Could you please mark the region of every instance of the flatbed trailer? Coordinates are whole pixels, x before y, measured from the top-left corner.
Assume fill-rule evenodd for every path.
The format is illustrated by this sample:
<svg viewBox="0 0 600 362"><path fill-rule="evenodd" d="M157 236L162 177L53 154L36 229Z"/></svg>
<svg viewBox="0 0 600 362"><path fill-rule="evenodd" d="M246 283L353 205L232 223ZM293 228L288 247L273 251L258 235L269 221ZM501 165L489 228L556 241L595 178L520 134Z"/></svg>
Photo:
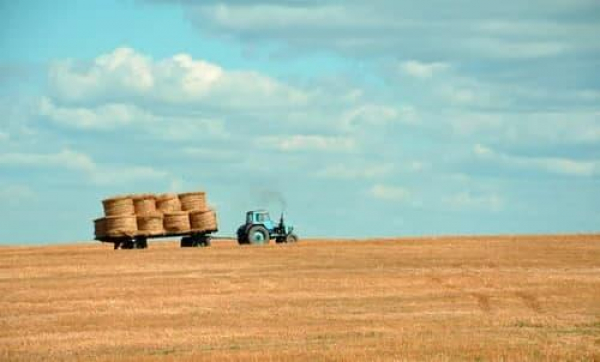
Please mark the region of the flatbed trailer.
<svg viewBox="0 0 600 362"><path fill-rule="evenodd" d="M218 232L218 229L201 231L193 230L185 232L176 232L172 233L168 232L150 235L146 234L115 236L110 236L96 237L96 240L103 242L114 244L114 249L144 249L148 247L148 239L176 237L181 237L180 247L207 247L211 245L212 234Z"/></svg>

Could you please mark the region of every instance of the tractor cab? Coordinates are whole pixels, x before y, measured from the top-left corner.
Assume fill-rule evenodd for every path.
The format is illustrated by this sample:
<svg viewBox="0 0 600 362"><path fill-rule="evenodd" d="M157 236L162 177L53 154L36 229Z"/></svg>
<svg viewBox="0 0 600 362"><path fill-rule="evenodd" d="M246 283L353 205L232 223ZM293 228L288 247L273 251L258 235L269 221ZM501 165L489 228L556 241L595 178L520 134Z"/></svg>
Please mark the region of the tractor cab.
<svg viewBox="0 0 600 362"><path fill-rule="evenodd" d="M237 233L238 244L268 244L270 239L275 239L277 243L294 242L298 239L296 235L292 233L293 227L289 225L286 225L282 214L278 223L273 222L270 217L268 212L264 210L255 210L246 212L246 222L238 228Z"/></svg>
<svg viewBox="0 0 600 362"><path fill-rule="evenodd" d="M270 216L268 212L264 210L258 210L256 211L248 211L246 215L246 225L262 225L271 232L274 230L275 226L273 222L270 218Z"/></svg>

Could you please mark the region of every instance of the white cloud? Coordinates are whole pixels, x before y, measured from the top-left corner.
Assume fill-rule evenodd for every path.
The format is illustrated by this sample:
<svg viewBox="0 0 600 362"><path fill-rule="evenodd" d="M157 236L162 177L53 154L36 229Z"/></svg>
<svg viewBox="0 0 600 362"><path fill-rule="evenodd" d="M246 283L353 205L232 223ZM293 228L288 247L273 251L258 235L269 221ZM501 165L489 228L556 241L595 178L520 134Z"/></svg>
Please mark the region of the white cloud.
<svg viewBox="0 0 600 362"><path fill-rule="evenodd" d="M52 64L49 74L49 82L57 96L64 100L71 101L89 100L104 96L112 91L120 93L124 92L131 93L146 92L153 88L155 83L151 68L151 59L128 48L119 48L111 53L102 55L95 59L91 65L87 66L81 63L77 63L72 60L59 61Z"/></svg>
<svg viewBox="0 0 600 362"><path fill-rule="evenodd" d="M578 160L566 158L554 157L532 157L518 156L501 153L480 144L476 144L473 149L475 156L481 159L527 170L533 170L544 171L549 173L573 176L589 177L600 174L600 160Z"/></svg>
<svg viewBox="0 0 600 362"><path fill-rule="evenodd" d="M364 127L381 126L388 124L397 122L402 123L416 123L418 118L417 113L414 107L405 105L397 108L392 106L372 104L364 104L349 110L344 113L341 119L343 127L351 130L364 129Z"/></svg>
<svg viewBox="0 0 600 362"><path fill-rule="evenodd" d="M414 60L410 60L400 64L400 68L402 72L408 75L416 78L425 79L432 78L435 73L441 72L449 68L449 64L443 62L439 62L427 63Z"/></svg>
<svg viewBox="0 0 600 362"><path fill-rule="evenodd" d="M524 59L541 58L555 56L566 52L570 50L571 46L567 43L554 41L532 41L508 39L488 38L474 38L469 41L468 47L475 52L481 52L489 56L504 59Z"/></svg>
<svg viewBox="0 0 600 362"><path fill-rule="evenodd" d="M118 127L128 125L134 122L144 123L153 120L151 115L132 105L114 103L100 106L95 108L75 107L57 107L52 100L44 96L40 103L39 114L46 117L59 124L82 129L111 130Z"/></svg>
<svg viewBox="0 0 600 362"><path fill-rule="evenodd" d="M393 172L395 168L394 164L388 163L376 165L370 164L363 167L351 167L344 164L340 164L329 166L316 173L317 177L332 179L346 179L350 180L355 179L376 179L384 177Z"/></svg>
<svg viewBox="0 0 600 362"><path fill-rule="evenodd" d="M68 149L55 153L8 153L0 154L0 166L3 165L15 166L21 168L25 167L42 168L55 168L61 170L67 170L79 172L87 177L91 182L99 184L108 184L129 183L137 180L160 179L166 177L166 173L150 167L133 165L129 166L114 166L100 165L94 162L92 158L86 154Z"/></svg>
<svg viewBox="0 0 600 362"><path fill-rule="evenodd" d="M91 171L97 167L88 155L66 149L56 153L45 154L37 153L10 153L0 154L0 164L22 166L32 166L55 167L87 171Z"/></svg>
<svg viewBox="0 0 600 362"><path fill-rule="evenodd" d="M334 136L310 135L293 135L289 136L272 136L262 137L257 140L256 145L277 149L281 151L319 151L342 152L350 152L355 150L357 145L354 139L348 137Z"/></svg>
<svg viewBox="0 0 600 362"><path fill-rule="evenodd" d="M472 0L462 1L451 8L442 0L419 4L395 1L377 1L368 3L357 1L344 2L342 7L338 2L320 1L276 2L269 0L240 1L234 0L183 2L190 19L201 31L238 39L250 44L262 43L281 44L282 48L304 51L332 50L347 55L363 58L382 56L401 57L405 59L425 59L434 56L438 59L459 58L498 58L503 59L547 57L599 48L592 34L596 34L600 29L597 23L584 16L564 16L564 14L591 14L598 11L597 4L593 0L566 2L536 0L524 3L513 0L495 4L483 3ZM427 74L428 70L417 69L416 74Z"/></svg>
<svg viewBox="0 0 600 362"><path fill-rule="evenodd" d="M381 184L375 184L369 191L370 195L374 198L387 201L402 202L410 200L411 195L410 191L402 187L397 186L393 186Z"/></svg>
<svg viewBox="0 0 600 362"><path fill-rule="evenodd" d="M443 116L454 134L466 138L484 140L483 142L500 143L511 145L519 144L536 145L558 145L581 144L594 144L600 141L600 113L596 111L572 110L573 111L495 113L473 112L451 113Z"/></svg>
<svg viewBox="0 0 600 362"><path fill-rule="evenodd" d="M196 139L207 137L227 138L229 134L225 129L223 120L209 118L171 115L166 117L153 114L134 105L128 104L112 103L94 107L57 107L51 99L44 97L40 103L39 114L46 117L56 123L65 126L86 130L111 131L121 127L133 126L132 132L150 134L163 139L176 140Z"/></svg>
<svg viewBox="0 0 600 362"><path fill-rule="evenodd" d="M463 191L444 198L443 203L451 207L456 209L479 210L500 211L504 206L504 201L498 194L492 194L486 195L482 194L476 195L469 191Z"/></svg>
<svg viewBox="0 0 600 362"><path fill-rule="evenodd" d="M197 107L203 104L226 106L230 108L255 108L259 105L286 107L304 104L308 97L301 91L288 86L268 77L252 71L227 71L219 66L202 60L196 60L187 54L178 54L166 59L156 61L129 48L119 48L110 53L99 56L90 64L76 64L71 60L54 62L50 70L49 83L54 99L64 103L86 105L97 103L117 103L126 100L148 104L155 102L174 105L191 105Z"/></svg>
<svg viewBox="0 0 600 362"><path fill-rule="evenodd" d="M29 187L24 185L10 184L0 185L0 201L3 205L16 206L21 204L24 202L29 202L33 200L37 197L36 193Z"/></svg>
<svg viewBox="0 0 600 362"><path fill-rule="evenodd" d="M206 147L187 147L182 150L184 155L191 157L198 160L202 160L204 162L208 161L219 162L224 162L236 160L241 156L246 154L244 151L231 149L218 149Z"/></svg>

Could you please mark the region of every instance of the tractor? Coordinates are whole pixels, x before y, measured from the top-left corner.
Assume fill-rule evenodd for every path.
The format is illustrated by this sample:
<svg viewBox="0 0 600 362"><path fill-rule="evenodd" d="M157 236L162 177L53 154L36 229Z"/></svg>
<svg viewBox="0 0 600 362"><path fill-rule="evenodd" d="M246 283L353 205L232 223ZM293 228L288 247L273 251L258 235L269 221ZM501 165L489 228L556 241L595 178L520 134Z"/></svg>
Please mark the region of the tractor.
<svg viewBox="0 0 600 362"><path fill-rule="evenodd" d="M271 239L275 239L276 243L290 243L297 242L298 238L293 232L293 227L285 224L283 214L282 212L279 223L275 223L271 220L268 212L264 210L256 210L246 212L246 222L237 229L237 240L240 245L247 244L268 244Z"/></svg>

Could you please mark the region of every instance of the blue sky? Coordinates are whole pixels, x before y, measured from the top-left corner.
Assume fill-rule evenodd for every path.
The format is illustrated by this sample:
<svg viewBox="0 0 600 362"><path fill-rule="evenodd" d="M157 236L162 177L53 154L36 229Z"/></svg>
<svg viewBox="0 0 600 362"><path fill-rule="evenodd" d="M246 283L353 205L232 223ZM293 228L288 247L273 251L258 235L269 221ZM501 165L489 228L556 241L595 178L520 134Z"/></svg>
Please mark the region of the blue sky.
<svg viewBox="0 0 600 362"><path fill-rule="evenodd" d="M506 1L496 4L468 0L427 2L306 0L140 1L0 1L0 240L2 244L67 242L91 239L92 219L102 214L100 199L122 193L206 190L218 214L223 234L232 234L247 209L266 207L278 214L283 204L302 236L359 236L581 232L598 231L600 223L600 110L600 4L593 0Z"/></svg>

